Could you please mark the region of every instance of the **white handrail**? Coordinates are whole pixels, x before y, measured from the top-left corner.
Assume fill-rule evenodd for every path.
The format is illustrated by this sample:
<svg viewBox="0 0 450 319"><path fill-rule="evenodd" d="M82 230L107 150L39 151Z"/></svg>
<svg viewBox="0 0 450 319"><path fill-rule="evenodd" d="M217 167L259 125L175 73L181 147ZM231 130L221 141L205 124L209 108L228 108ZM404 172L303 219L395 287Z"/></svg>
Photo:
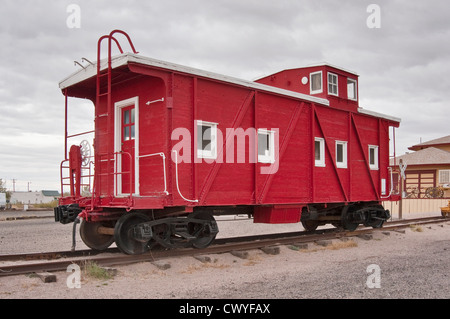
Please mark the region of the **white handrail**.
<svg viewBox="0 0 450 319"><path fill-rule="evenodd" d="M166 195L170 195L169 194L167 190L166 172L166 166L165 162L166 158L165 154L163 152L159 152L159 153L148 154L139 156L139 158L149 157L158 155L162 157L163 159L163 166L164 184L164 191L163 191Z"/></svg>
<svg viewBox="0 0 450 319"><path fill-rule="evenodd" d="M179 188L178 177L178 168L177 151L175 150L173 150L171 151L175 153L175 164L176 178L176 182L177 190L182 199L186 200L184 201L194 202L198 202L198 199L194 200L191 200L184 197L181 193Z"/></svg>
<svg viewBox="0 0 450 319"><path fill-rule="evenodd" d="M386 196L380 196L381 199L385 199L390 197L393 193L394 189L393 180L393 171L391 167L388 167L388 169L390 172L390 191L388 195Z"/></svg>

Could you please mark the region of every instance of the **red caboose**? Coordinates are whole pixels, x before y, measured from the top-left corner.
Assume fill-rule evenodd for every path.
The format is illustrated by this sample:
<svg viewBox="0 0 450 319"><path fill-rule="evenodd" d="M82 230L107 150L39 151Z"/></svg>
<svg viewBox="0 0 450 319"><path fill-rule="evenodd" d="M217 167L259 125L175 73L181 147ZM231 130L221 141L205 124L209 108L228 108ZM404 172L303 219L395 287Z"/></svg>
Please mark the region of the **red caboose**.
<svg viewBox="0 0 450 319"><path fill-rule="evenodd" d="M379 228L390 215L379 203L392 195L392 175L389 169L389 127L399 127L399 119L366 110L358 106L358 75L326 64L311 67L288 70L251 82L137 55L129 37L122 31L116 30L98 40L97 61L63 80L60 86L66 98L66 129L68 97L90 99L95 106L94 155L89 156L89 145L72 145L67 157L68 139L85 133L66 135L66 156L61 165L62 191L70 185L70 195L62 198L55 212L55 219L63 223L82 220L80 232L84 242L91 248L103 250L113 242L125 253L142 253L157 243L167 247L188 246L205 247L213 241L218 231L213 215L244 213L253 216L255 223L301 223L310 231L322 224L329 223L351 230L361 223ZM123 50L116 38L119 33L126 37L134 53L111 56L112 44ZM100 61L100 48L103 40L108 40L108 58Z"/></svg>

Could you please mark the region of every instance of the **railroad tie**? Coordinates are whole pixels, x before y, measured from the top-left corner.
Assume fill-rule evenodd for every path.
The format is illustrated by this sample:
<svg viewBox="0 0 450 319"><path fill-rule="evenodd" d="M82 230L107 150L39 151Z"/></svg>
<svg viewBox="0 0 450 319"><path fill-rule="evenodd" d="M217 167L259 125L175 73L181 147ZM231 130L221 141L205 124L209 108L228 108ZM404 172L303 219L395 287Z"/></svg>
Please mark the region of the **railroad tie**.
<svg viewBox="0 0 450 319"><path fill-rule="evenodd" d="M45 283L56 282L56 275L48 272L38 272L40 273L35 273L37 277L38 277Z"/></svg>

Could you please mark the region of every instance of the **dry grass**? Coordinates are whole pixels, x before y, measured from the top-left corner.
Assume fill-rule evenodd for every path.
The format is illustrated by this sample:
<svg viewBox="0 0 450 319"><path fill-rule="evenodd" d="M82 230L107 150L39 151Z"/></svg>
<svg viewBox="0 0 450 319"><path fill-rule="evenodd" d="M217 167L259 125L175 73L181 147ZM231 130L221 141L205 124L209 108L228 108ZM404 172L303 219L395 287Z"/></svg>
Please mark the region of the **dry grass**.
<svg viewBox="0 0 450 319"><path fill-rule="evenodd" d="M327 246L314 248L312 249L301 249L298 251L305 252L313 252L325 250L337 250L347 248L357 247L359 245L354 240L350 239L351 240L334 242L332 244Z"/></svg>
<svg viewBox="0 0 450 319"><path fill-rule="evenodd" d="M419 232L423 232L423 228L421 226L415 225L411 225L409 226L412 231Z"/></svg>
<svg viewBox="0 0 450 319"><path fill-rule="evenodd" d="M203 263L199 265L189 265L187 269L180 272L180 273L187 274L191 274L197 271L198 271L210 268L219 269L225 269L230 267L230 265L221 264L209 263Z"/></svg>
<svg viewBox="0 0 450 319"><path fill-rule="evenodd" d="M331 245L324 248L327 249L336 250L346 248L357 247L358 245L355 241L351 240L347 240L349 241L342 241L334 243Z"/></svg>
<svg viewBox="0 0 450 319"><path fill-rule="evenodd" d="M257 255L253 255L255 256L250 256L247 260L243 265L246 266L253 266L260 262L261 261L261 257Z"/></svg>

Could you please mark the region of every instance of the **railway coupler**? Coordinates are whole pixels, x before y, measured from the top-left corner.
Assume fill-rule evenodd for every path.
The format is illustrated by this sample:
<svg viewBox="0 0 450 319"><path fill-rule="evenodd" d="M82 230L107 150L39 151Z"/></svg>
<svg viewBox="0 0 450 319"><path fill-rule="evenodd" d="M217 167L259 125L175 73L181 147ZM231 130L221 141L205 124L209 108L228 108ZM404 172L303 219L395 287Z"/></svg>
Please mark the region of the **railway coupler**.
<svg viewBox="0 0 450 319"><path fill-rule="evenodd" d="M67 205L64 205L58 206L54 208L54 212L55 222L59 222L63 224L66 224L71 223L75 221L77 217L82 211L78 204L71 204Z"/></svg>

